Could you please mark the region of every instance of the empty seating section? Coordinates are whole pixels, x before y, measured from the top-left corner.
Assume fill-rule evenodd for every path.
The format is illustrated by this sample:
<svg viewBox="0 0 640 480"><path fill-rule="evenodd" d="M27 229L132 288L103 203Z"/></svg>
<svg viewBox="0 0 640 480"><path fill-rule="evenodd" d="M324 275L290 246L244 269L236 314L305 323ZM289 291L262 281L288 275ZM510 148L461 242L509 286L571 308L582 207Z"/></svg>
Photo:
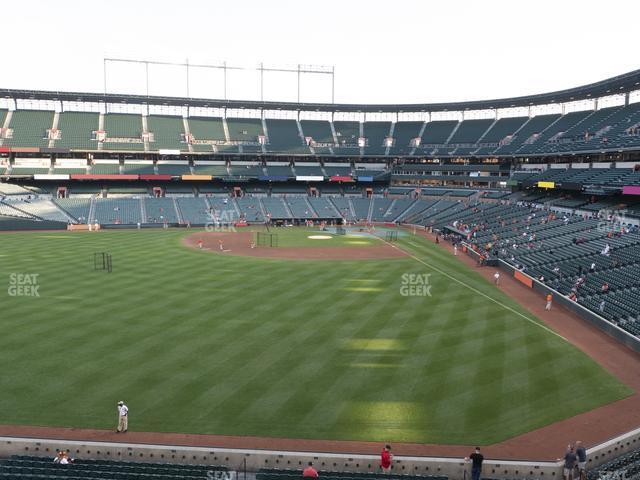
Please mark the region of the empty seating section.
<svg viewBox="0 0 640 480"><path fill-rule="evenodd" d="M432 476L412 475L404 473L366 473L342 471L324 471L322 470L318 472L321 479L334 480L447 480L447 476ZM294 480L302 478L302 471L298 470L266 469L261 469L256 474L256 480Z"/></svg>
<svg viewBox="0 0 640 480"><path fill-rule="evenodd" d="M226 122L228 127L229 135L231 141L240 142L258 143L258 137L264 135L264 133L261 119L254 119L250 118L246 119L234 118L227 118Z"/></svg>
<svg viewBox="0 0 640 480"><path fill-rule="evenodd" d="M390 154L395 155L409 155L414 149L413 141L420 138L420 132L425 122L417 121L402 121L396 123L394 128L393 135L394 141L393 146L390 151Z"/></svg>
<svg viewBox="0 0 640 480"><path fill-rule="evenodd" d="M92 174L109 175L120 174L120 168L119 164L115 164L111 163L107 164L103 163L97 163L91 166L90 173Z"/></svg>
<svg viewBox="0 0 640 480"><path fill-rule="evenodd" d="M366 143L365 152L366 155L385 155L386 149L385 141L389 136L391 126L391 122L365 122L363 125L363 132Z"/></svg>
<svg viewBox="0 0 640 480"><path fill-rule="evenodd" d="M263 205L268 217L272 219L288 219L292 217L287 208L282 198L271 197L269 198L263 198L260 200Z"/></svg>
<svg viewBox="0 0 640 480"><path fill-rule="evenodd" d="M103 146L103 150L144 150L144 145L142 138L142 116L131 114L118 114L112 113L104 115L104 128L106 137ZM112 141L117 138L119 141Z"/></svg>
<svg viewBox="0 0 640 480"><path fill-rule="evenodd" d="M157 166L158 174L163 175L171 175L176 176L187 175L191 174L191 169L187 163L181 165L177 164L158 164Z"/></svg>
<svg viewBox="0 0 640 480"><path fill-rule="evenodd" d="M142 223L141 199L124 198L120 199L100 198L95 200L95 210L94 214L96 222L100 224L124 224L129 225Z"/></svg>
<svg viewBox="0 0 640 480"><path fill-rule="evenodd" d="M284 177L288 178L293 177L293 172L290 166L282 166L268 165L266 168L267 174L268 176L277 177Z"/></svg>
<svg viewBox="0 0 640 480"><path fill-rule="evenodd" d="M353 172L351 166L337 165L325 164L324 169L327 175L331 177L332 176L351 176Z"/></svg>
<svg viewBox="0 0 640 480"><path fill-rule="evenodd" d="M21 147L47 147L49 143L48 130L52 128L54 116L54 111L23 110L18 110L13 112L9 127L12 133L11 138L5 138L3 145Z"/></svg>
<svg viewBox="0 0 640 480"><path fill-rule="evenodd" d="M147 223L178 223L179 221L176 211L173 199L171 198L156 198L148 197L143 199Z"/></svg>
<svg viewBox="0 0 640 480"><path fill-rule="evenodd" d="M33 478L48 479L52 478L80 480L145 480L149 479L160 480L175 480L179 479L192 480L213 477L217 471L225 471L226 467L192 464L141 463L120 461L79 459L74 464L66 465L53 464L51 457L13 456L10 459L0 459L0 479L22 479Z"/></svg>
<svg viewBox="0 0 640 480"><path fill-rule="evenodd" d="M583 121L586 117L590 115L591 111L579 111L577 112L571 112L562 116L554 123L538 135L532 143L536 143L538 145L551 139L564 132L568 129Z"/></svg>
<svg viewBox="0 0 640 480"><path fill-rule="evenodd" d="M17 176L24 175L28 176L36 174L48 174L50 169L45 167L40 168L36 167L26 167L14 166L11 172L11 176Z"/></svg>
<svg viewBox="0 0 640 480"><path fill-rule="evenodd" d="M91 199L83 198L61 198L53 200L59 207L72 217L79 223L87 223L89 215L91 203Z"/></svg>
<svg viewBox="0 0 640 480"><path fill-rule="evenodd" d="M333 123L338 143L338 147L334 148L334 152L338 155L354 155L356 156L360 154L360 148L358 144L358 141L360 137L360 122L344 121L337 121Z"/></svg>
<svg viewBox="0 0 640 480"><path fill-rule="evenodd" d="M212 152L212 143L226 142L223 119L219 117L190 117L188 121L190 132L192 136L192 146L195 152Z"/></svg>
<svg viewBox="0 0 640 480"><path fill-rule="evenodd" d="M6 216L17 217L29 218L33 218L31 215L15 207L20 204L18 203L12 204L8 203L0 202L0 215Z"/></svg>
<svg viewBox="0 0 640 480"><path fill-rule="evenodd" d="M151 163L140 164L136 163L125 163L122 168L122 174L134 174L143 175L155 174L155 169L153 164Z"/></svg>
<svg viewBox="0 0 640 480"><path fill-rule="evenodd" d="M58 128L60 132L60 138L55 141L55 147L60 148L64 148L88 150L97 150L98 144L95 133L98 129L99 123L99 114L90 112L62 112L59 117Z"/></svg>
<svg viewBox="0 0 640 480"><path fill-rule="evenodd" d="M184 125L182 117L172 116L151 115L147 117L147 127L150 133L153 133L153 140L148 147L152 150L167 149L188 150L187 143L184 142Z"/></svg>
<svg viewBox="0 0 640 480"><path fill-rule="evenodd" d="M220 178L229 176L229 174L226 164L216 165L200 165L196 164L193 168L194 174L199 175L209 175Z"/></svg>
<svg viewBox="0 0 640 480"><path fill-rule="evenodd" d="M212 219L209 206L206 202L204 197L176 197L175 200L183 222L192 224L193 225L203 225L208 223Z"/></svg>
<svg viewBox="0 0 640 480"><path fill-rule="evenodd" d="M355 216L358 221L367 221L368 217L371 199L355 198L350 199L353 206L355 212Z"/></svg>
<svg viewBox="0 0 640 480"><path fill-rule="evenodd" d="M4 123L8 112L8 110L4 109L0 109L0 127L1 129L3 125L4 127Z"/></svg>
<svg viewBox="0 0 640 480"><path fill-rule="evenodd" d="M274 152L283 152L297 154L309 153L309 149L303 142L300 136L297 121L290 119L267 119L266 124L269 141L267 145L267 151Z"/></svg>
<svg viewBox="0 0 640 480"><path fill-rule="evenodd" d="M343 218L329 198L325 197L309 197L308 200L318 217L322 219L336 219Z"/></svg>
<svg viewBox="0 0 640 480"><path fill-rule="evenodd" d="M37 199L28 199L20 201L7 203L27 214L40 219L62 222L67 222L70 220L51 200Z"/></svg>
<svg viewBox="0 0 640 480"><path fill-rule="evenodd" d="M377 222L381 222L385 220L386 214L394 200L389 198L374 198L373 201L373 206L371 216L371 221Z"/></svg>
<svg viewBox="0 0 640 480"><path fill-rule="evenodd" d="M312 219L317 217L313 209L307 201L306 196L288 196L283 199L292 215L294 219Z"/></svg>
<svg viewBox="0 0 640 480"><path fill-rule="evenodd" d="M528 117L512 117L508 118L501 118L494 124L490 128L479 141L480 144L491 143L499 143L509 136L512 136L528 119Z"/></svg>
<svg viewBox="0 0 640 480"><path fill-rule="evenodd" d="M321 166L319 164L311 166L312 165L300 165L296 164L294 168L296 176L325 176Z"/></svg>
<svg viewBox="0 0 640 480"><path fill-rule="evenodd" d="M256 178L264 175L263 171L261 166L257 164L230 164L229 171L232 177L243 178Z"/></svg>
<svg viewBox="0 0 640 480"><path fill-rule="evenodd" d="M314 143L321 145L334 146L334 140L330 122L321 120L301 120L300 123L302 129L305 137L310 137Z"/></svg>
<svg viewBox="0 0 640 480"><path fill-rule="evenodd" d="M392 222L397 220L399 218L411 207L415 204L415 200L408 198L399 198L394 200L393 201L387 211L383 216L381 220L382 221ZM375 213L375 207L378 205L374 205L374 215Z"/></svg>
<svg viewBox="0 0 640 480"><path fill-rule="evenodd" d="M338 145L343 147L345 146L358 147L358 140L360 136L360 123L352 121L333 121L334 128L338 142Z"/></svg>
<svg viewBox="0 0 640 480"><path fill-rule="evenodd" d="M421 138L421 145L425 146L429 146L441 144L444 144L458 124L458 121L433 121L426 124L424 131Z"/></svg>
<svg viewBox="0 0 640 480"><path fill-rule="evenodd" d="M264 222L265 218L262 209L262 207L257 197L250 197L245 195L245 196L235 199L238 206L240 210L242 217L248 222Z"/></svg>
<svg viewBox="0 0 640 480"><path fill-rule="evenodd" d="M536 116L528 120L515 134L508 143L499 147L495 153L512 154L533 136L539 134L551 124L557 120L560 116L559 114L550 114L548 115L544 115Z"/></svg>
<svg viewBox="0 0 640 480"><path fill-rule="evenodd" d="M340 216L350 222L356 221L355 213L353 210L353 206L348 198L336 197L332 197L328 200L334 205Z"/></svg>
<svg viewBox="0 0 640 480"><path fill-rule="evenodd" d="M451 144L475 144L494 122L492 119L476 119L472 120L466 120L462 121L448 143Z"/></svg>

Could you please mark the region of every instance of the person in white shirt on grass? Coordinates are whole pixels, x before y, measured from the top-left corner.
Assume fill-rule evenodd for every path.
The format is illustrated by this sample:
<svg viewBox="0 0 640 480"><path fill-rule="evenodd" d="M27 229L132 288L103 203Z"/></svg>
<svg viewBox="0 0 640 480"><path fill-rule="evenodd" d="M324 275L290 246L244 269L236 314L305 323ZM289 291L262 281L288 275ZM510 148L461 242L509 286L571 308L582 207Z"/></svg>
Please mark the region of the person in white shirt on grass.
<svg viewBox="0 0 640 480"><path fill-rule="evenodd" d="M118 425L116 433L126 433L128 429L128 408L123 401L118 401Z"/></svg>

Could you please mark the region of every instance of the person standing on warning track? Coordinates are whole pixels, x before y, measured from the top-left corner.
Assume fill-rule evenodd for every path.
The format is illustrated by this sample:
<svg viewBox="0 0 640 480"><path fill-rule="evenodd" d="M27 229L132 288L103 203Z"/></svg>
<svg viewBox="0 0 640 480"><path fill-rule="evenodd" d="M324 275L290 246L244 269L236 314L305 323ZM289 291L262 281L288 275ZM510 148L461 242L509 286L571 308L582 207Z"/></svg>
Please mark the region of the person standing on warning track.
<svg viewBox="0 0 640 480"><path fill-rule="evenodd" d="M494 274L494 281L495 285L499 285L500 275L500 274L497 270Z"/></svg>
<svg viewBox="0 0 640 480"><path fill-rule="evenodd" d="M481 471L482 469L482 465L484 458L480 452L480 448L476 447L474 452L469 457L465 458L465 462L471 460L472 464L472 469L471 474L472 480L480 480Z"/></svg>
<svg viewBox="0 0 640 480"><path fill-rule="evenodd" d="M380 464L382 472L387 473L391 472L391 468L392 460L393 456L390 451L392 446L386 444L381 453L381 460Z"/></svg>
<svg viewBox="0 0 640 480"><path fill-rule="evenodd" d="M550 292L546 297L546 303L545 310L550 312L552 304L553 296Z"/></svg>
<svg viewBox="0 0 640 480"><path fill-rule="evenodd" d="M118 426L115 433L126 433L128 429L128 408L123 401L118 401Z"/></svg>
<svg viewBox="0 0 640 480"><path fill-rule="evenodd" d="M219 244L219 249L222 253L224 250L224 248L222 240L220 240L222 239L218 240Z"/></svg>

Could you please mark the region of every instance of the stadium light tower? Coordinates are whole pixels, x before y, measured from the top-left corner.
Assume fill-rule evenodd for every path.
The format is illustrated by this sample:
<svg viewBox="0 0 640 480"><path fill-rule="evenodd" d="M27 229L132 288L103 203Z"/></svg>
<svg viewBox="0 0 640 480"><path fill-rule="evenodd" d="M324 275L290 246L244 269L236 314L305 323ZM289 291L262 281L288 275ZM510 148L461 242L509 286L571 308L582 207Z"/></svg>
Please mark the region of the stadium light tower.
<svg viewBox="0 0 640 480"><path fill-rule="evenodd" d="M280 67L265 67L262 62L255 68L228 65L226 61L219 64L198 64L190 63L188 58L182 63L149 60L147 59L135 59L113 58L103 57L103 70L104 94L108 94L108 83L107 79L108 71L108 65L112 63L122 63L144 65L145 69L145 88L146 96L149 96L149 65L157 65L164 66L181 67L185 69L185 84L186 96L190 98L190 70L195 68L223 70L223 99L227 100L227 73L229 70L244 71L255 71L259 72L260 80L260 100L264 102L264 78L265 72L269 72L292 73L297 75L297 102L300 103L300 96L302 75L306 74L327 75L331 77L331 103L335 103L335 66L330 66L306 65L298 64L296 68Z"/></svg>

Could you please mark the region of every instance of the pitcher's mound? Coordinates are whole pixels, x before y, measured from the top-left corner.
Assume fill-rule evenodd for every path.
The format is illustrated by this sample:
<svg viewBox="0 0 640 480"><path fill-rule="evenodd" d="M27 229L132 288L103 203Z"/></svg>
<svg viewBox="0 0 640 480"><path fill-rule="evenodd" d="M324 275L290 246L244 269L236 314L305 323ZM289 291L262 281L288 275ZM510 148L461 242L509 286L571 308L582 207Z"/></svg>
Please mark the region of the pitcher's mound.
<svg viewBox="0 0 640 480"><path fill-rule="evenodd" d="M249 231L239 232L201 232L192 234L183 238L183 243L187 246L198 249L201 245L203 250L218 254L281 259L314 260L367 260L384 259L405 257L406 253L388 244L381 242L368 246L353 246L345 247L341 246L295 247L274 247L254 246L254 233ZM314 237L329 237L321 239L317 239L319 244L323 244L334 237L323 235L318 235Z"/></svg>

